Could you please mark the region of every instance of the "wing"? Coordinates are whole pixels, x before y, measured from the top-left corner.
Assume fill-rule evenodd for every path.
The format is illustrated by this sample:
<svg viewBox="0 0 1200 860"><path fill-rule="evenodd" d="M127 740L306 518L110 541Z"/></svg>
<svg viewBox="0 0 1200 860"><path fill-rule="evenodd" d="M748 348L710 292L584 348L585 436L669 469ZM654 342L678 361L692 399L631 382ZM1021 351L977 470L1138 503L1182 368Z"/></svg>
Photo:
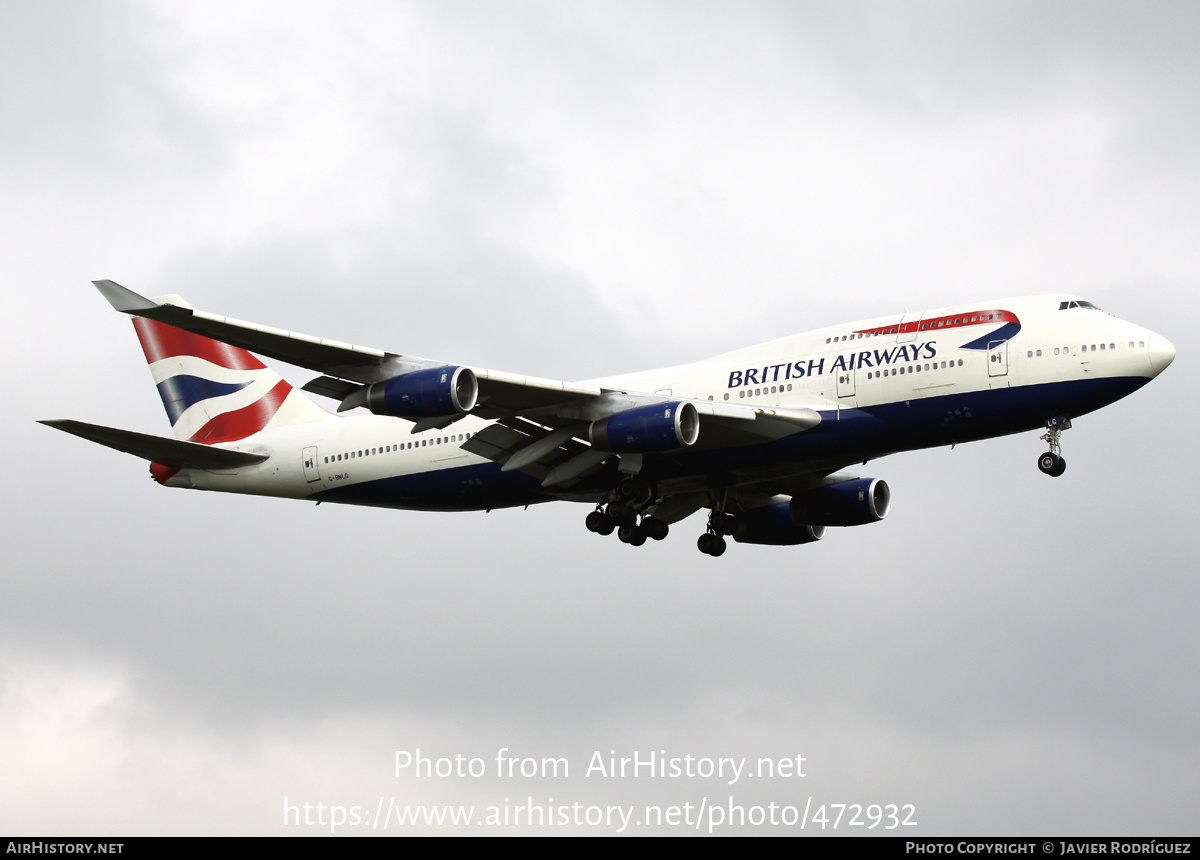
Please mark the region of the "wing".
<svg viewBox="0 0 1200 860"><path fill-rule="evenodd" d="M361 406L414 421L413 432L443 427L469 414L495 422L463 445L468 451L540 477L546 487L567 486L599 467L610 455L641 456L642 452L595 444L590 431L600 421L673 403L704 433L692 434L686 446L710 449L762 443L802 431L820 423L820 415L812 409L764 409L705 400L669 398L654 394L539 378L475 367L462 368L440 361L330 340L241 321L196 310L175 295L150 300L108 279L92 282L116 310L134 316L144 317L323 374L304 386L305 391L340 400L339 411ZM430 388L443 385L445 396L439 408L429 407Z"/></svg>
<svg viewBox="0 0 1200 860"><path fill-rule="evenodd" d="M304 387L308 391L345 400L366 385L381 382L416 371L447 366L447 362L394 353L278 329L195 310L176 297L164 303L148 299L110 280L92 282L116 310L130 315L148 318L290 364L325 374ZM599 387L574 385L557 381L476 368L471 368L479 382L480 415L495 411L497 417L599 396L604 392Z"/></svg>

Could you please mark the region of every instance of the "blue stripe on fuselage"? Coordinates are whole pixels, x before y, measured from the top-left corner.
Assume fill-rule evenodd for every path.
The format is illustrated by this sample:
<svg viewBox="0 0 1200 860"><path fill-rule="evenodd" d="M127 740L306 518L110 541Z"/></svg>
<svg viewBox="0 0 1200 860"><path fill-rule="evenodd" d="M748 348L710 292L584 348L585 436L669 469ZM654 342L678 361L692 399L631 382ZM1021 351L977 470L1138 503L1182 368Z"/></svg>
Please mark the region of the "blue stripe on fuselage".
<svg viewBox="0 0 1200 860"><path fill-rule="evenodd" d="M500 463L489 462L466 466L394 476L336 487L313 494L310 498L324 501L419 510L464 511L509 507L555 500L541 488L541 480L520 471L502 472Z"/></svg>
<svg viewBox="0 0 1200 860"><path fill-rule="evenodd" d="M961 349L984 350L999 342L1012 339L1021 329L1021 324L1017 322L1008 322L993 332L978 338L961 346Z"/></svg>

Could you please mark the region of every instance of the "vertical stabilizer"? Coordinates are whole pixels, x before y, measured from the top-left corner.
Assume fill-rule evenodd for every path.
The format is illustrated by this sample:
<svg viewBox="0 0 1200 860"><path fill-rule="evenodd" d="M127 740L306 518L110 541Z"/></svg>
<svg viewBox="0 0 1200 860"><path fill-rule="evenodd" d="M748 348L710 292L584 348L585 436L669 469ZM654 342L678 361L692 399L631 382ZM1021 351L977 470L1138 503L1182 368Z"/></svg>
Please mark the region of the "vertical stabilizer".
<svg viewBox="0 0 1200 860"><path fill-rule="evenodd" d="M178 439L209 444L239 440L274 427L323 420L333 420L333 416L307 398L248 351L147 318L135 317L133 323L175 435ZM161 297L177 306L186 306L177 296Z"/></svg>

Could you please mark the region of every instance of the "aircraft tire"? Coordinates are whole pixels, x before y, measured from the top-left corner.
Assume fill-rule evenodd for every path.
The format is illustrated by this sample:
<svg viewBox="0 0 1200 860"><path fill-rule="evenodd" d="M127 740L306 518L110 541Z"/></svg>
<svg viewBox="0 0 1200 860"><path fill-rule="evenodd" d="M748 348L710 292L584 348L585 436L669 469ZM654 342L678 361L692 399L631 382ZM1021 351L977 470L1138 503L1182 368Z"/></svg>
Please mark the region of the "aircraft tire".
<svg viewBox="0 0 1200 860"><path fill-rule="evenodd" d="M650 538L655 540L660 541L666 538L669 532L669 527L667 523L654 517L644 517L641 523L642 528Z"/></svg>
<svg viewBox="0 0 1200 860"><path fill-rule="evenodd" d="M1053 470L1048 473L1053 477L1058 477L1064 474L1066 467L1066 463L1065 458L1058 457L1057 462Z"/></svg>
<svg viewBox="0 0 1200 860"><path fill-rule="evenodd" d="M622 542L637 546L645 542L646 536L642 530L635 524L622 524L617 528L618 537Z"/></svg>
<svg viewBox="0 0 1200 860"><path fill-rule="evenodd" d="M1062 459L1052 452L1046 452L1038 457L1038 466L1039 470L1048 475L1054 476L1055 472L1061 460Z"/></svg>
<svg viewBox="0 0 1200 860"><path fill-rule="evenodd" d="M610 502L606 507L605 512L608 517L616 522L620 522L625 519L629 511L629 506L620 502Z"/></svg>

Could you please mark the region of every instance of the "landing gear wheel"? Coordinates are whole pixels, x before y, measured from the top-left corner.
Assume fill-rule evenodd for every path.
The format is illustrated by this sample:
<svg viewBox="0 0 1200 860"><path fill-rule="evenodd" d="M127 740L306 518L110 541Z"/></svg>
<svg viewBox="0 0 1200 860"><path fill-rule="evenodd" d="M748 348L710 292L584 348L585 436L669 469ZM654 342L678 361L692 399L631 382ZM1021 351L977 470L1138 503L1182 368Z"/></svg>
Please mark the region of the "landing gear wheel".
<svg viewBox="0 0 1200 860"><path fill-rule="evenodd" d="M669 527L667 523L654 517L643 517L640 525L649 538L660 541L666 538L669 532Z"/></svg>
<svg viewBox="0 0 1200 860"><path fill-rule="evenodd" d="M1070 420L1059 416L1046 421L1047 432L1040 438L1048 444L1050 450L1038 457L1038 468L1044 473L1053 477L1060 477L1065 471L1066 466L1065 460L1061 455L1061 448L1060 439L1062 431L1071 428Z"/></svg>
<svg viewBox="0 0 1200 860"><path fill-rule="evenodd" d="M617 525L609 516L600 511L594 511L587 516L585 521L586 527L593 532L602 535L610 535Z"/></svg>
<svg viewBox="0 0 1200 860"><path fill-rule="evenodd" d="M633 512L632 506L625 503L617 502L610 502L605 509L608 517L615 522L620 522L625 520L632 516Z"/></svg>
<svg viewBox="0 0 1200 860"><path fill-rule="evenodd" d="M1038 462L1038 468L1044 473L1053 477L1058 477L1065 473L1066 465L1065 458L1052 452L1046 452L1039 457Z"/></svg>
<svg viewBox="0 0 1200 860"><path fill-rule="evenodd" d="M633 546L642 546L646 541L647 537L644 531L638 525L622 525L617 530L619 540Z"/></svg>
<svg viewBox="0 0 1200 860"><path fill-rule="evenodd" d="M697 542L698 549L703 553L707 554L714 557L718 557L724 553L727 547L725 540L721 536L708 532L700 536Z"/></svg>

